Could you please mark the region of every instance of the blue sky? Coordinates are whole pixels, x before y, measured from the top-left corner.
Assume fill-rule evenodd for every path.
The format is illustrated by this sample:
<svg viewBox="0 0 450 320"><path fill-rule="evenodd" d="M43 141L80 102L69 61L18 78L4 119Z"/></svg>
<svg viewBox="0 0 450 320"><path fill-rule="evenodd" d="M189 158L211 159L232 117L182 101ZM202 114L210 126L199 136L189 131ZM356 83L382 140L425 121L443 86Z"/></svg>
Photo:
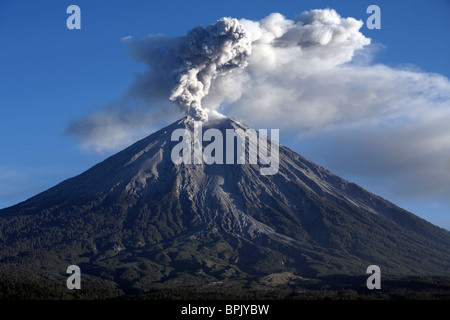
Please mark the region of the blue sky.
<svg viewBox="0 0 450 320"><path fill-rule="evenodd" d="M442 0L427 1L207 1L38 1L0 1L0 176L0 207L6 207L24 200L66 179L82 172L121 148L100 151L83 147L79 137L67 133L69 125L90 114L98 112L125 92L134 78L134 74L143 72L147 66L134 62L121 39L127 36L139 39L151 34L163 34L169 37L181 36L194 27L209 24L224 16L240 19L260 20L274 12L279 12L289 19L293 19L305 10L329 8L335 9L342 17L351 17L365 22L369 15L365 8L374 3L381 8L381 30L369 30L364 24L359 31L373 41L366 53L370 55L370 66L379 65L389 67L387 81L403 70L413 72L408 79L424 79L435 82L422 90L434 90L427 99L439 100L439 108L450 107L447 96L439 90L446 90L450 74L448 33L450 29L450 2ZM398 148L399 144L384 148L389 139L388 131L381 131L384 123L377 130L352 132L353 128L347 127L336 134L335 129L319 130L303 130L299 136L293 137L293 127L280 131L281 142L342 177L355 182L437 225L450 229L450 202L445 192L450 191L450 180L446 180L446 175L430 171L424 159L413 162L408 158L403 163L393 160L405 155L419 159L422 148L413 144L406 146L404 152ZM433 122L418 122L418 130L389 128L399 141L422 141L428 145L431 140L416 136L420 130L429 133ZM81 30L67 30L66 25L66 7L76 3L81 9ZM450 164L448 144L440 143L430 154L430 167L437 158L442 158ZM163 119L149 124L147 131L140 128L138 137L142 137L169 123ZM265 124L263 120L244 118L251 125ZM446 131L433 132L433 138L449 137ZM430 177L422 189L409 187L423 182ZM438 187L432 188L434 174L439 178ZM375 141L370 149L359 146L367 146L367 141ZM429 74L438 74L444 77L437 80ZM447 119L448 113L443 112L441 119Z"/></svg>

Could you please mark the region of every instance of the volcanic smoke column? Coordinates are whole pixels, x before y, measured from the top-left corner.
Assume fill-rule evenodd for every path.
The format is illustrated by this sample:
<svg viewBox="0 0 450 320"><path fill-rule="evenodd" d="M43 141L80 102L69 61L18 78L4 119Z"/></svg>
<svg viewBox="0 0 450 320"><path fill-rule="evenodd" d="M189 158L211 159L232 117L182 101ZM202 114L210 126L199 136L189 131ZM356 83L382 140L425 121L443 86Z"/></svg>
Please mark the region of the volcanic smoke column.
<svg viewBox="0 0 450 320"><path fill-rule="evenodd" d="M200 26L188 32L186 36L180 39L180 46L177 50L177 56L182 62L176 82L171 91L170 100L176 102L186 114L192 117L196 120L204 121L208 119L208 111L202 108L201 101L208 93L213 79L220 75L230 72L234 69L247 67L247 59L251 53L251 42L243 26L239 23L237 19L227 18L222 18L214 24L210 25L205 28Z"/></svg>

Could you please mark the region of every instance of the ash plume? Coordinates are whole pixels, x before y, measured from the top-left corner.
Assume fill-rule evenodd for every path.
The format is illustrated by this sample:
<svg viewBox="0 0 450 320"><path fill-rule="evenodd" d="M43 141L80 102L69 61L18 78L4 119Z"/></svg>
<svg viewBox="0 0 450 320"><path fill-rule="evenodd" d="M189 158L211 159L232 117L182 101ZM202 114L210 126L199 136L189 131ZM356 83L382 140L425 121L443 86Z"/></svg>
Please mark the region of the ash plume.
<svg viewBox="0 0 450 320"><path fill-rule="evenodd" d="M153 71L161 75L160 79L165 79L169 81L170 93L169 99L177 103L183 112L197 120L207 120L209 112L202 107L201 101L209 92L212 81L220 75L228 73L237 68L244 68L247 64L247 59L251 53L251 43L245 29L236 19L223 18L206 27L197 27L188 32L186 36L173 39L169 39L159 36L150 36L141 40L124 39L129 42L132 55L139 61L144 61L149 64ZM169 74L169 79L162 74Z"/></svg>

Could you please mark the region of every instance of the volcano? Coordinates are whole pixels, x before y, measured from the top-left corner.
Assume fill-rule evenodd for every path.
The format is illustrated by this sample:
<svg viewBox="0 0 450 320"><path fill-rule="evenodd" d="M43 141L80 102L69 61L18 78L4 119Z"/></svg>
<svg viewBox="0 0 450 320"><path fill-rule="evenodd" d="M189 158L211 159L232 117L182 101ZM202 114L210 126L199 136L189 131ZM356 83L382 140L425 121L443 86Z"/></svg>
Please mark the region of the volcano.
<svg viewBox="0 0 450 320"><path fill-rule="evenodd" d="M247 288L254 284L260 287L302 282L336 275L363 276L368 266L377 264L384 276L395 277L420 276L450 276L450 233L414 215L311 162L284 146L279 145L279 169L275 175L261 175L259 164L174 164L170 155L177 142L170 138L175 129L193 130L192 120L184 118L139 141L75 177L69 179L19 204L0 210L0 292L9 292L18 286L33 287L50 296L66 292L67 266L76 264L81 268L83 290L101 291L108 295L134 294L167 288L210 288L214 287ZM214 128L225 134L226 129L250 129L247 125L228 117L205 123L203 129Z"/></svg>

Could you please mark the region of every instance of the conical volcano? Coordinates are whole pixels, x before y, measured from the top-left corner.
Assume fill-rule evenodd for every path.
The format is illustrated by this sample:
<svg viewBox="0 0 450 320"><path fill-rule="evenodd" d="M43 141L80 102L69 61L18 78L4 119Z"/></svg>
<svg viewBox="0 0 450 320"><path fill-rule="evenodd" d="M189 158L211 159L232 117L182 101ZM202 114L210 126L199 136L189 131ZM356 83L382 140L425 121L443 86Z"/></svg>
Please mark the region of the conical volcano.
<svg viewBox="0 0 450 320"><path fill-rule="evenodd" d="M77 176L69 179L23 202L0 211L0 278L4 286L18 281L39 286L45 283L57 292L65 292L66 267L74 264L80 267L85 288L103 288L106 292L137 293L159 288L187 287L208 288L217 284L247 286L252 282L263 286L274 281L308 279L337 275L364 275L369 265L378 265L387 276L450 276L450 233L335 175L279 144L277 172L273 174L261 174L261 163L205 163L174 163L173 150L181 141L172 137L177 128L194 135L195 125L191 119L184 118L150 135ZM212 129L226 137L227 132L248 132L251 128L231 117L202 123L202 132ZM259 150L250 139L245 145L246 151ZM213 139L202 139L200 151L204 151ZM268 138L272 151L276 142ZM231 150L223 147L223 158Z"/></svg>

